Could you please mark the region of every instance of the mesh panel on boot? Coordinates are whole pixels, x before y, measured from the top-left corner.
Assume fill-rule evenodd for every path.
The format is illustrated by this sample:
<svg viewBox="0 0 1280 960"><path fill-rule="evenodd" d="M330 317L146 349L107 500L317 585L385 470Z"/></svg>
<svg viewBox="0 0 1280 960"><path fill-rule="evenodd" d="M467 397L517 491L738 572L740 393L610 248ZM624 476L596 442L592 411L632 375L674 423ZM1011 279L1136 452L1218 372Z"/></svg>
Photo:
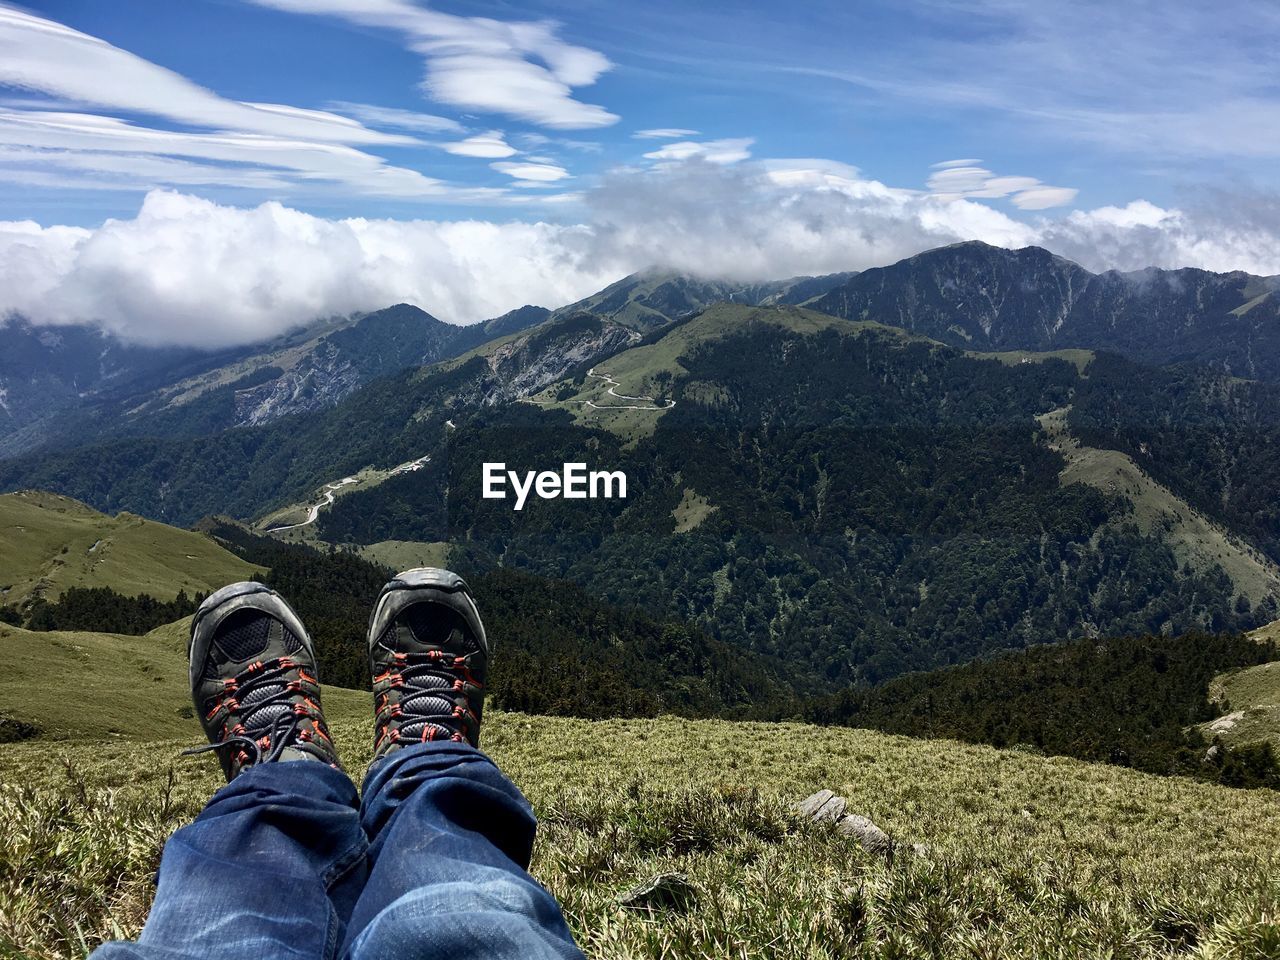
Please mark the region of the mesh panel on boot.
<svg viewBox="0 0 1280 960"><path fill-rule="evenodd" d="M301 638L297 637L287 626L283 628L283 635L282 639L286 650L290 653L296 653L304 648Z"/></svg>
<svg viewBox="0 0 1280 960"><path fill-rule="evenodd" d="M230 660L237 662L247 660L265 650L268 644L269 632L272 618L258 610L246 609L236 611L229 615L221 625L214 642Z"/></svg>

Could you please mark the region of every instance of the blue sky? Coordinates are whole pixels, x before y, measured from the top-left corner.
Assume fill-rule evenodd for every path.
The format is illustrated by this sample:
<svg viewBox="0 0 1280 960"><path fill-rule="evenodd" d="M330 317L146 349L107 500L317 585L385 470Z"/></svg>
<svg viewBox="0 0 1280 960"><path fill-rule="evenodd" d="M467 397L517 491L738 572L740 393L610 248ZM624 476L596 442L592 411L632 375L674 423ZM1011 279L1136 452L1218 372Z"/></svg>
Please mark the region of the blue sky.
<svg viewBox="0 0 1280 960"><path fill-rule="evenodd" d="M557 216L562 195L590 188L598 174L617 165L646 164L665 141L635 139L638 131L667 128L697 131L665 143L733 142L722 157L825 158L856 166L866 176L900 188L926 189L935 163L968 158L997 178L1034 178L1061 191L1031 197L1035 209L1124 203L1137 197L1162 205L1204 182L1258 181L1280 152L1275 124L1280 96L1266 55L1280 48L1279 22L1255 4L1235 18L1224 5L1054 4L1055 14L1030 14L1023 3L674 3L437 3L419 10L445 23L398 27L410 0L182 0L51 0L19 8L84 33L199 85L222 99L330 111L420 143L363 145L361 149L391 164L443 182L440 190L364 188L327 181L246 188L229 176L227 184L166 182L164 172L112 175L117 190L67 187L105 179L53 169L45 187L28 181L0 186L0 217L86 224L131 213L149 186L197 187L200 195L241 204L269 197L329 215L455 215L444 208L463 205L485 216ZM424 30L459 29L484 18L500 26L543 21L549 38L577 48L583 74L570 79L558 114L521 108L519 92L497 93L480 108L446 90L423 89L424 75L437 55L417 51ZM46 61L53 78L8 76L35 89L9 88L9 108L33 110L51 103L166 130L219 130L199 111L161 117L107 90L97 105L56 87L57 50ZM1204 129L1217 110L1241 111L1239 144ZM437 129L406 129L368 106L441 117ZM488 157L451 154L442 145L492 132ZM484 84L490 73L455 69L457 85ZM539 70L541 49L506 57ZM448 59L459 61L481 49L483 34ZM989 200L1017 215L1014 193ZM38 156L0 166L41 168Z"/></svg>
<svg viewBox="0 0 1280 960"><path fill-rule="evenodd" d="M101 285L137 275L145 250L174 249L179 226L190 257L277 256L282 270L320 275L358 247L357 300L305 286L291 302L272 295L262 310L295 320L310 311L353 309L394 294L446 302L459 321L472 321L509 300L566 298L619 271L654 265L709 274L782 274L873 266L948 240L978 238L1010 246L1042 242L1095 268L1194 265L1280 273L1271 240L1280 227L1274 170L1280 154L1280 87L1272 61L1280 43L1280 7L1234 0L1215 3L1077 0L1042 5L1010 0L767 3L437 2L410 0L58 0L0 3L0 309L67 322L147 312L146 296L190 278L175 257L165 276L148 275L133 298L108 310ZM202 315L233 338L251 335L261 323ZM480 296L508 273L533 289ZM506 232L468 233L461 224L486 224ZM444 265L466 276L450 283Z"/></svg>

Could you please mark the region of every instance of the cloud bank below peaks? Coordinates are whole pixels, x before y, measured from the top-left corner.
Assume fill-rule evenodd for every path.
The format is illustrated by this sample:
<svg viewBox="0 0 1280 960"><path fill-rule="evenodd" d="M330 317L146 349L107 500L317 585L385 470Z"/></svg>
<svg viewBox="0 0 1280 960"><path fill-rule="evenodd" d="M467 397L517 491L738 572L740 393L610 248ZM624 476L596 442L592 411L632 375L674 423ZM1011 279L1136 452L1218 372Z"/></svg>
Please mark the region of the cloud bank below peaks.
<svg viewBox="0 0 1280 960"><path fill-rule="evenodd" d="M324 219L273 202L250 208L226 206L177 192L153 191L132 220L111 220L94 229L0 221L0 317L18 313L39 324L94 323L133 341L214 347L259 341L318 318L412 302L445 321L469 324L527 303L556 307L596 291L624 274L652 266L704 276L751 280L880 266L942 244L975 238L1008 248L1038 243L1091 269L1193 266L1265 274L1280 274L1280 203L1274 197L1220 198L1183 210L1161 208L1143 201L1021 222L981 202L885 186L845 164L814 159L723 164L697 157L644 170L617 170L583 196L574 223ZM1237 207L1250 210L1249 218L1235 217Z"/></svg>

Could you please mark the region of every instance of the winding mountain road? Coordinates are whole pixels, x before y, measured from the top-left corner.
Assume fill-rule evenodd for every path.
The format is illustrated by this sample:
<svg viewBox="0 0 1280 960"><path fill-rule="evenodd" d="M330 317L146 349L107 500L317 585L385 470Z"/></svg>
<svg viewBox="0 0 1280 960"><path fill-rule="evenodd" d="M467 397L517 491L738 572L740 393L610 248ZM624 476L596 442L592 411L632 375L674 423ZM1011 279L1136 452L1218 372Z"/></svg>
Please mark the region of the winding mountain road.
<svg viewBox="0 0 1280 960"><path fill-rule="evenodd" d="M663 405L656 405L657 401L651 396L631 396L619 394L614 389L622 384L606 374L597 374L594 367L587 372L586 376L603 381L609 385L607 391L609 395L621 400L639 401L633 404L598 404L591 400L568 400L563 402L576 403L599 410L645 410L662 411L671 409L676 405L674 400L668 399L663 401ZM521 401L541 405L546 405L558 402L553 400L539 400L525 397Z"/></svg>
<svg viewBox="0 0 1280 960"><path fill-rule="evenodd" d="M268 528L265 533L271 534L299 528L315 523L322 509L333 504L338 490L347 485L361 483L360 478L353 476L349 476L335 482L326 484L320 501L309 508L307 518L302 522ZM384 479L421 469L431 459L428 454L418 459L401 464L390 471Z"/></svg>
<svg viewBox="0 0 1280 960"><path fill-rule="evenodd" d="M675 401L670 399L666 400L663 406L657 406L654 398L647 396L631 396L618 394L615 389L620 383L607 374L597 374L594 367L588 371L587 376L602 380L609 385L607 391L609 395L622 400L630 400L650 404L646 406L639 406L632 404L610 405L601 405L589 400L581 401L586 405L596 409L626 409L649 410L666 410L675 407Z"/></svg>
<svg viewBox="0 0 1280 960"><path fill-rule="evenodd" d="M347 485L360 482L356 477L347 477L342 480L325 485L322 501L311 506L307 518L303 521L298 523L269 528L266 532L270 534L303 527L316 522L320 512L324 507L332 505L335 499L336 491Z"/></svg>

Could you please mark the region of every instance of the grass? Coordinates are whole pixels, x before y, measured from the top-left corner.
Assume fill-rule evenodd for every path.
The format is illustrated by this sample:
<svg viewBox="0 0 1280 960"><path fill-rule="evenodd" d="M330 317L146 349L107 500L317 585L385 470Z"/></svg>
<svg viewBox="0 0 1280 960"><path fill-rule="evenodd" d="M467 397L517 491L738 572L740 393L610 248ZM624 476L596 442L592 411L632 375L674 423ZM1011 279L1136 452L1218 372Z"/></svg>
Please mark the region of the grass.
<svg viewBox="0 0 1280 960"><path fill-rule="evenodd" d="M0 604L17 604L34 595L54 599L69 587L109 587L125 595L149 594L160 599L173 599L181 589L191 594L210 591L226 583L246 578L259 569L230 553L202 534L183 530L126 513L111 518L72 499L44 492L25 491L0 496L0 555L3 559Z"/></svg>
<svg viewBox="0 0 1280 960"><path fill-rule="evenodd" d="M1061 359L1075 366L1082 376L1096 355L1091 351L1080 349L1063 349L1054 351L1038 352L1023 350L992 352L983 352L967 351L968 355L980 359L994 359L1008 366L1013 366L1025 363L1042 363L1050 359Z"/></svg>
<svg viewBox="0 0 1280 960"><path fill-rule="evenodd" d="M822 958L847 957L1272 957L1280 955L1280 803L1274 792L1232 790L1076 762L951 743L908 740L867 731L672 719L593 722L496 713L486 717L485 747L531 798L542 824L532 872L560 898L571 925L589 957L699 957ZM213 762L175 757L198 734L192 721L187 738L146 744L32 743L0 747L0 814L7 826L0 847L0 955L78 957L104 937L134 935L145 917L161 845L171 830L193 817L220 781ZM832 787L896 838L899 852L889 861L793 814L791 803L823 787ZM615 897L635 883L667 870L686 874L699 892L693 910L650 915L622 911ZM348 768L359 773L370 758L368 702L348 691L326 691L325 704Z"/></svg>
<svg viewBox="0 0 1280 960"><path fill-rule="evenodd" d="M380 564L396 571L400 571L421 566L448 567L449 544L445 542L428 542L389 540L366 545L359 545L357 549L361 556L372 562Z"/></svg>
<svg viewBox="0 0 1280 960"><path fill-rule="evenodd" d="M948 742L911 740L862 730L672 719L592 722L495 712L486 715L484 746L529 796L543 822L532 872L556 894L588 956L604 958L1066 957L1280 957L1280 794L1239 791L1110 767ZM172 831L193 817L220 782L215 762L176 755L201 739L196 721L185 716L185 622L140 637L0 631L0 712L20 712L46 729L47 738L0 747L0 956L78 957L104 938L135 935L146 916L161 845ZM895 837L898 853L888 861L793 813L792 803L828 786ZM370 703L365 693L327 688L323 701L348 769L359 775L370 758ZM692 910L650 915L620 909L618 893L666 870L685 873L699 892ZM76 696L49 697L51 675Z"/></svg>
<svg viewBox="0 0 1280 960"><path fill-rule="evenodd" d="M183 620L139 637L85 632L34 632L0 624L0 716L33 724L49 737L79 737L87 734L94 739L137 738L155 739L188 735L191 731L190 698L186 686L186 643L190 620ZM54 696L53 681L64 693Z"/></svg>
<svg viewBox="0 0 1280 960"><path fill-rule="evenodd" d="M704 497L689 488L683 488L681 500L672 511L676 523L675 532L680 533L687 532L697 528L700 524L718 508Z"/></svg>

